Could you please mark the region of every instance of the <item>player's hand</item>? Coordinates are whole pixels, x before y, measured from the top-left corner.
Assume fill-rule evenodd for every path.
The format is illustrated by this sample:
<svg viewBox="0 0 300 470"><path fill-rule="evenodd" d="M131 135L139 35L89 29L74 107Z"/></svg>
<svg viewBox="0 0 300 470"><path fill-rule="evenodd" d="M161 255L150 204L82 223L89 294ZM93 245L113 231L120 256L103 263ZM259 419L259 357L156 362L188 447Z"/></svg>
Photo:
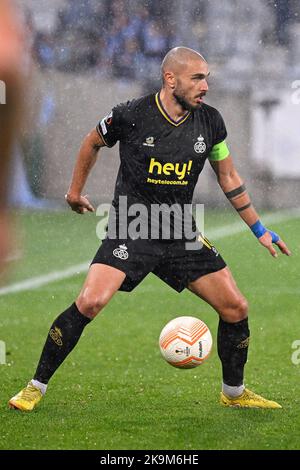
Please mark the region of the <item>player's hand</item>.
<svg viewBox="0 0 300 470"><path fill-rule="evenodd" d="M71 209L79 214L83 214L86 212L94 212L95 210L91 203L89 201L87 195L83 196L77 196L75 197L69 194L65 194L65 198Z"/></svg>
<svg viewBox="0 0 300 470"><path fill-rule="evenodd" d="M276 233L271 231L271 230L266 229L268 230L259 238L258 239L261 244L268 249L271 255L276 258L278 255L273 245L273 243L278 246L281 252L286 255L289 256L291 255L291 251L288 248L284 241L280 239L280 238Z"/></svg>

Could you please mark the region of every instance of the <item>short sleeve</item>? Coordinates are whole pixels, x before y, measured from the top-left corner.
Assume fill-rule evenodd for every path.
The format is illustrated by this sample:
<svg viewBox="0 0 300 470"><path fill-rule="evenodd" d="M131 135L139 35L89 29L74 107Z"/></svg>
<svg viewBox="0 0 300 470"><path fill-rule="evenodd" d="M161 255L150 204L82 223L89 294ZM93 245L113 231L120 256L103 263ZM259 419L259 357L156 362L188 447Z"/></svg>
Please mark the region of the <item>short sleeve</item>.
<svg viewBox="0 0 300 470"><path fill-rule="evenodd" d="M216 113L214 117L213 128L214 128L213 145L211 151L208 157L210 161L219 161L224 159L228 157L230 152L225 141L227 136L227 132L225 124L223 119L220 113L215 109Z"/></svg>
<svg viewBox="0 0 300 470"><path fill-rule="evenodd" d="M114 107L110 113L101 120L99 122L96 129L99 134L107 147L112 147L121 139L122 139L124 123L123 122L123 115L124 111L123 109L123 105L119 105Z"/></svg>

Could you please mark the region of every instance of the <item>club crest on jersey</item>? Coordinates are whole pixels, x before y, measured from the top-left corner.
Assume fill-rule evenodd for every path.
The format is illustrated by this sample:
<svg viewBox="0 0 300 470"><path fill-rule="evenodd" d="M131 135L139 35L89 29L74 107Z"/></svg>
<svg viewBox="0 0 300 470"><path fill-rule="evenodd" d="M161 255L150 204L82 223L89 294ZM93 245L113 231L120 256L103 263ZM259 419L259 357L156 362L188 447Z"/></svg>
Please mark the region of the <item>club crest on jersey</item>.
<svg viewBox="0 0 300 470"><path fill-rule="evenodd" d="M126 245L119 245L119 247L113 250L113 254L114 256L123 260L124 260L128 259L129 255L127 251L127 249Z"/></svg>
<svg viewBox="0 0 300 470"><path fill-rule="evenodd" d="M206 150L206 145L204 141L204 137L200 134L200 135L197 139L197 141L194 146L194 149L196 153L204 153Z"/></svg>
<svg viewBox="0 0 300 470"><path fill-rule="evenodd" d="M154 137L147 137L143 143L144 146L153 147L155 146L154 141Z"/></svg>

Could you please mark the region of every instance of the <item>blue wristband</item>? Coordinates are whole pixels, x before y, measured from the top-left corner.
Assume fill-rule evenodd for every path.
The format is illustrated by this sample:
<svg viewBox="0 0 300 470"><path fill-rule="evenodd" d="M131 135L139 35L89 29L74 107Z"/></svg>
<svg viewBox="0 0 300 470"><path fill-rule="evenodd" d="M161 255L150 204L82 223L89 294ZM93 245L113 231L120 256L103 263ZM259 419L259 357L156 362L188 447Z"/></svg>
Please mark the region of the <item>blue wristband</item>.
<svg viewBox="0 0 300 470"><path fill-rule="evenodd" d="M270 233L270 234L272 238L272 243L277 243L280 239L280 238L277 233L274 232L265 228L261 223L259 220L256 223L251 226L250 227L251 230L257 238L259 238L265 234L266 232Z"/></svg>
<svg viewBox="0 0 300 470"><path fill-rule="evenodd" d="M251 230L256 237L259 238L267 232L267 230L262 224L259 219L258 221L251 226L250 227Z"/></svg>

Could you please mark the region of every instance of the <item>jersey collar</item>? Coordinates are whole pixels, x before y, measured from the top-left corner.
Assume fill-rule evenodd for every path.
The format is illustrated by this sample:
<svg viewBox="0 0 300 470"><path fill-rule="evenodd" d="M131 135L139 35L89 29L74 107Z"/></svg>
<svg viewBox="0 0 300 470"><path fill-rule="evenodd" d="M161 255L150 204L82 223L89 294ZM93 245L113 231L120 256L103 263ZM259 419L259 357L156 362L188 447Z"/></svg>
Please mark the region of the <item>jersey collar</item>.
<svg viewBox="0 0 300 470"><path fill-rule="evenodd" d="M174 121L168 114L164 108L161 101L159 96L159 92L157 92L155 96L155 101L158 108L160 112L168 122L177 127L184 122L185 122L191 113L189 112L185 115L179 120L178 121Z"/></svg>

